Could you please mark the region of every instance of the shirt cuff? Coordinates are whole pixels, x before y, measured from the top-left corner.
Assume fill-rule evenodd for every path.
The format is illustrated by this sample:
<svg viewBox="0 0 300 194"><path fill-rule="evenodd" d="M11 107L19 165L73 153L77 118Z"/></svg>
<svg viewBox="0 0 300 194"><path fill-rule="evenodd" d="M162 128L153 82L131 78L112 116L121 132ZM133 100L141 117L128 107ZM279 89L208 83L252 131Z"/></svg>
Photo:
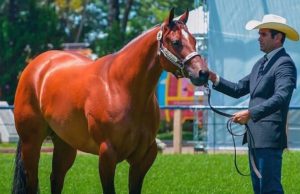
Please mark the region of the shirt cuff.
<svg viewBox="0 0 300 194"><path fill-rule="evenodd" d="M216 74L216 78L215 82L213 82L214 87L215 86L218 86L220 81L220 78L218 74Z"/></svg>

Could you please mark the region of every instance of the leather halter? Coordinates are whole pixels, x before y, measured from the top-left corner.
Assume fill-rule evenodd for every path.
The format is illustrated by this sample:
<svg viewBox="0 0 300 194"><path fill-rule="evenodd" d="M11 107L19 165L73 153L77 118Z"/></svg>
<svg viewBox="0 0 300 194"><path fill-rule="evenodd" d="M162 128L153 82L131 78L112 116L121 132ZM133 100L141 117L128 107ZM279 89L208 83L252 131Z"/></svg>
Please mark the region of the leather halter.
<svg viewBox="0 0 300 194"><path fill-rule="evenodd" d="M174 74L177 78L188 77L185 73L184 71L184 67L185 63L191 59L196 56L200 56L201 58L200 54L195 51L192 52L187 55L184 59L180 59L177 57L165 47L164 47L162 39L163 33L163 25L160 30L157 34L157 38L159 45L158 54L159 56L162 52L166 59L167 59L174 65L179 68Z"/></svg>

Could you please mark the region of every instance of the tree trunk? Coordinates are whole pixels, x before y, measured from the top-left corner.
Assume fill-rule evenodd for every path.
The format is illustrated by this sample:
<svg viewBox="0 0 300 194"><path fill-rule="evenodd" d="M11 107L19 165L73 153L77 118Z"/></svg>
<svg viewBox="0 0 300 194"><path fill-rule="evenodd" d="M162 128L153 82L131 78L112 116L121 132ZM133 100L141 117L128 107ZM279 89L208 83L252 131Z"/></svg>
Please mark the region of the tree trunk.
<svg viewBox="0 0 300 194"><path fill-rule="evenodd" d="M75 41L75 43L79 42L82 32L83 27L86 17L86 6L89 1L90 0L84 0L83 3L82 17L80 23L76 36Z"/></svg>
<svg viewBox="0 0 300 194"><path fill-rule="evenodd" d="M118 24L120 23L119 16L120 13L119 2L118 0L107 0L109 8L108 13L108 21L109 23L108 25L111 29L116 21L117 25Z"/></svg>
<svg viewBox="0 0 300 194"><path fill-rule="evenodd" d="M18 7L18 5L17 0L9 0L9 5L8 9L9 9L8 17L10 22L14 23L17 17Z"/></svg>
<svg viewBox="0 0 300 194"><path fill-rule="evenodd" d="M121 28L122 34L125 34L126 29L128 20L129 13L130 13L133 2L133 0L127 0L125 9L124 14L121 25Z"/></svg>

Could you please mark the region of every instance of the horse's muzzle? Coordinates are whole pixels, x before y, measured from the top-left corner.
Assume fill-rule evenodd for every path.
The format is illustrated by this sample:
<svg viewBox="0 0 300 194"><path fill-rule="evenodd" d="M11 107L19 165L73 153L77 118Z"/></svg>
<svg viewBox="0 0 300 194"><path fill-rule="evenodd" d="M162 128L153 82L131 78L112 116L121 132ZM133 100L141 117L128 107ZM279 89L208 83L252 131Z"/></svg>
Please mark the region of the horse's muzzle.
<svg viewBox="0 0 300 194"><path fill-rule="evenodd" d="M191 82L195 85L197 86L201 86L207 84L209 75L209 71L207 70L200 70L197 77L190 77Z"/></svg>

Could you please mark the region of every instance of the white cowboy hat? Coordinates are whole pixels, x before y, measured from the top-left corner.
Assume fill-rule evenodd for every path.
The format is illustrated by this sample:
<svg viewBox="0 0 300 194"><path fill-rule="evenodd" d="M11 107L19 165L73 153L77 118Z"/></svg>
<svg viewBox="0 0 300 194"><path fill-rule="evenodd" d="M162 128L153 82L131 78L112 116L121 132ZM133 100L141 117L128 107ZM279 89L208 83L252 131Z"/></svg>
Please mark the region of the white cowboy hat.
<svg viewBox="0 0 300 194"><path fill-rule="evenodd" d="M272 29L285 33L287 38L291 39L289 40L298 41L299 39L299 35L297 31L288 25L287 24L287 20L284 18L280 16L272 14L267 14L269 15L264 15L262 21L252 20L247 23L245 27L248 30L258 29L265 28Z"/></svg>

